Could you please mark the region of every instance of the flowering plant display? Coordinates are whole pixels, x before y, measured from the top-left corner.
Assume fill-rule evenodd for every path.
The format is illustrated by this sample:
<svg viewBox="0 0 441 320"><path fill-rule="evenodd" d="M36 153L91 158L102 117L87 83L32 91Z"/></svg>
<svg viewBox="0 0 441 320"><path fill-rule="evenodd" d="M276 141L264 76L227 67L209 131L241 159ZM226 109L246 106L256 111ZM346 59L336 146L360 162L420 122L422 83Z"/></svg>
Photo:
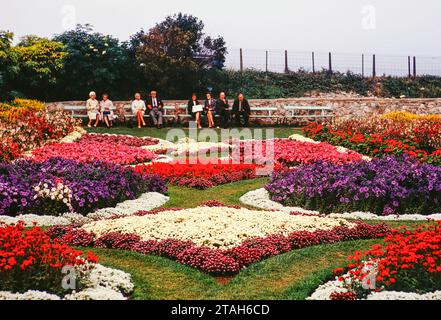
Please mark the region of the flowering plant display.
<svg viewBox="0 0 441 320"><path fill-rule="evenodd" d="M408 118L404 121L399 115L392 115L384 117L375 117L358 119L354 119L339 121L331 125L326 125L314 123L304 128L305 134L309 137L319 141L323 141L348 148L373 157L379 157L386 154L406 154L432 164L441 164L441 122L438 117L432 116Z"/></svg>
<svg viewBox="0 0 441 320"><path fill-rule="evenodd" d="M32 152L33 158L37 161L44 161L53 157L57 157L84 162L105 161L123 165L132 165L149 162L156 158L158 156L150 151L135 147L130 147L124 144L104 143L90 141L84 142L62 143L51 145L36 149Z"/></svg>
<svg viewBox="0 0 441 320"><path fill-rule="evenodd" d="M62 268L66 266L76 267L80 276L76 277L76 287L81 289L84 274L89 271L98 260L94 254L90 252L83 258L83 252L72 248L65 244L61 244L53 240L43 231L38 227L34 227L30 229L25 229L22 223L12 226L0 226L0 291L9 291L22 293L28 290L40 290L55 294L60 294L65 293L61 286L63 277Z"/></svg>
<svg viewBox="0 0 441 320"><path fill-rule="evenodd" d="M152 138L148 137L144 138L140 138L131 136L120 135L102 134L86 134L81 137L77 142L85 144L91 143L100 143L118 145L123 145L131 147L138 147L153 146L158 144L159 140Z"/></svg>
<svg viewBox="0 0 441 320"><path fill-rule="evenodd" d="M159 177L154 175L142 175L135 173L132 169L105 162L80 163L75 161L58 158L53 158L43 162L36 162L28 160L17 160L12 164L0 163L0 215L6 215L13 216L23 214L58 215L71 211L81 214L86 214L101 208L111 207L125 200L134 199L146 192L154 192L167 193L166 183Z"/></svg>
<svg viewBox="0 0 441 320"><path fill-rule="evenodd" d="M384 243L375 245L369 250L365 252L356 251L353 256L349 257L350 263L346 268L335 269L334 273L339 276L339 280L352 296L359 299L364 298L372 292L390 291L426 293L441 290L441 222L419 227L412 231L403 226L400 230L394 230L385 238ZM334 294L334 299L339 296ZM348 270L347 274L343 274Z"/></svg>
<svg viewBox="0 0 441 320"><path fill-rule="evenodd" d="M341 152L338 148L327 143L314 143L303 141L298 141L286 139L274 139L276 140L258 141L243 141L236 143L236 149L233 153L232 160L242 163L256 163L260 164L267 163L277 163L289 166L296 166L302 164L309 164L323 160L334 162L338 164L356 161L360 161L363 159L362 155L350 150Z"/></svg>
<svg viewBox="0 0 441 320"><path fill-rule="evenodd" d="M199 162L191 165L187 159L185 163L154 163L151 165L140 165L135 167L135 171L144 174L156 174L162 177L168 183L173 185L182 186L199 189L206 189L212 187L237 181L253 179L256 178L256 165L252 164L248 165L244 164L223 163L218 160L217 163L210 162L209 164L203 164Z"/></svg>
<svg viewBox="0 0 441 320"><path fill-rule="evenodd" d="M61 111L52 112L38 111L36 113L25 108L13 122L5 121L0 119L0 141L7 141L9 145L14 144L14 149L18 146L21 152L27 152L42 146L59 140L73 132L79 124L79 120L72 119L68 114ZM14 158L7 160L12 160L20 155L17 153L13 153Z"/></svg>
<svg viewBox="0 0 441 320"><path fill-rule="evenodd" d="M17 121L22 118L30 112L33 113L45 110L45 106L42 102L35 100L29 100L16 98L10 103L0 103L0 119L7 122L12 123Z"/></svg>
<svg viewBox="0 0 441 320"><path fill-rule="evenodd" d="M23 151L21 149L19 144L15 142L12 138L8 137L4 137L0 142L0 162L8 162L18 158L22 155Z"/></svg>
<svg viewBox="0 0 441 320"><path fill-rule="evenodd" d="M299 206L307 209L318 210L322 213L365 211L380 215L399 214L413 214L418 213L427 215L441 212L441 168L420 162L410 157L401 157L388 156L369 162L357 162L341 165L325 162L320 162L306 166L302 166L293 170L276 172L266 188L272 196L272 200L288 205Z"/></svg>
<svg viewBox="0 0 441 320"><path fill-rule="evenodd" d="M320 217L312 217L273 211L253 211L238 207L221 207L219 203L212 202L205 206L193 209L166 209L149 212L141 212L131 217L99 221L85 225L81 228L63 227L53 227L47 231L52 237L64 242L73 244L134 251L146 254L160 255L212 274L234 274L246 267L267 258L296 249L324 243L332 243L354 239L362 239L383 237L390 231L386 225L368 225L361 222L349 222L345 220Z"/></svg>

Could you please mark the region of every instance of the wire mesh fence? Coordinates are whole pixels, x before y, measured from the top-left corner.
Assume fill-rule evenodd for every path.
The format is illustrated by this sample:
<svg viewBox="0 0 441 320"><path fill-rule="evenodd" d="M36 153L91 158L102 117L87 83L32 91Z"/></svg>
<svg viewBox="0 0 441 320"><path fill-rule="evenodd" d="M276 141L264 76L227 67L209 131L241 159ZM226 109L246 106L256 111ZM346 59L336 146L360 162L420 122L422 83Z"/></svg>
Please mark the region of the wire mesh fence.
<svg viewBox="0 0 441 320"><path fill-rule="evenodd" d="M236 49L230 49L226 61L227 68L235 70L241 70L250 69L263 71L280 73L303 70L307 72L316 72L324 70L334 72L350 72L368 77L375 76L396 76L400 77L430 75L435 76L441 76L441 57L432 57L396 55L368 54L332 53L318 52L308 52L276 50Z"/></svg>

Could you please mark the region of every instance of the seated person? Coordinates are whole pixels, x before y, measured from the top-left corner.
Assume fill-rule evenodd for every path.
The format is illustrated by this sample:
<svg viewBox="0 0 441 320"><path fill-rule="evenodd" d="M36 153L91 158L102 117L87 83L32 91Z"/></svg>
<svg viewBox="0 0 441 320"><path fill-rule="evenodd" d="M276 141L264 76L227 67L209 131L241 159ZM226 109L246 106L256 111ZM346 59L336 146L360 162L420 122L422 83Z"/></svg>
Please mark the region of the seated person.
<svg viewBox="0 0 441 320"><path fill-rule="evenodd" d="M215 124L214 121L214 117L216 114L216 110L217 102L216 100L212 98L211 93L207 93L206 95L206 99L204 105L204 112L206 115L208 120L208 124L209 128L214 128Z"/></svg>
<svg viewBox="0 0 441 320"><path fill-rule="evenodd" d="M148 108L150 112L150 116L152 119L155 126L159 129L162 127L163 121L163 111L164 105L162 101L162 100L157 97L157 92L155 91L151 91L150 96L147 103L147 108Z"/></svg>
<svg viewBox="0 0 441 320"><path fill-rule="evenodd" d="M93 90L89 95L90 99L88 99L86 103L86 107L88 114L89 119L88 128L92 127L92 122L95 121L95 123L94 127L97 127L99 123L100 117L100 108L98 100L96 98L96 94Z"/></svg>
<svg viewBox="0 0 441 320"><path fill-rule="evenodd" d="M243 125L248 127L249 123L249 119L251 111L249 103L247 99L245 99L244 94L240 93L237 98L234 102L233 107L233 113L238 126L242 126L242 118L243 120Z"/></svg>
<svg viewBox="0 0 441 320"><path fill-rule="evenodd" d="M114 107L112 101L107 98L109 98L108 94L103 94L102 99L100 103L100 112L101 110L103 120L108 128L114 127L113 126L113 111Z"/></svg>
<svg viewBox="0 0 441 320"><path fill-rule="evenodd" d="M146 107L145 103L142 99L141 101L141 96L140 92L135 94L135 99L132 103L131 108L132 108L132 112L137 118L138 128L141 128L141 125L145 127L146 125L144 118Z"/></svg>
<svg viewBox="0 0 441 320"><path fill-rule="evenodd" d="M231 112L229 103L224 92L220 92L220 97L217 103L217 108L220 113L221 119L221 124L224 129L226 129L230 126L231 122Z"/></svg>
<svg viewBox="0 0 441 320"><path fill-rule="evenodd" d="M199 111L193 112L193 107L199 106L200 104L197 98L197 96L195 92L194 94L193 92L192 97L188 102L188 112L192 117L192 118L196 120L197 125L198 129L201 129L202 128L201 123L201 112Z"/></svg>

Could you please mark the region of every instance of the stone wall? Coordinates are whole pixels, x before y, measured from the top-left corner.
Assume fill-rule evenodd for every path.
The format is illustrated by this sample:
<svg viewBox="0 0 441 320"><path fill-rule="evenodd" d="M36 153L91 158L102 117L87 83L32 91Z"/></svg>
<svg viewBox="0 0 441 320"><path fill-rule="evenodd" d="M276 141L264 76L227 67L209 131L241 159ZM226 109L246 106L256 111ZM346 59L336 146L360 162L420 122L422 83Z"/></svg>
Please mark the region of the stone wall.
<svg viewBox="0 0 441 320"><path fill-rule="evenodd" d="M313 120L313 118L304 120L300 122L297 120L289 120L284 116L290 114L285 111L283 107L288 105L301 106L328 106L333 108L333 114L337 117L352 117L367 116L386 113L394 111L406 111L418 114L441 114L441 99L390 99L371 97L338 98L334 97L330 98L324 97L314 97L310 98L272 99L249 100L252 107L277 107L279 110L272 114L279 117L275 119L254 119L254 123L267 124L303 124ZM179 100L169 100L163 102L168 106L176 106L175 110L168 111L168 114L173 115L185 114L185 110L179 108L180 105L186 105L187 101ZM47 106L50 110L59 109L66 105L85 105L85 101L69 101L67 102L60 102L48 103ZM113 104L121 111L124 105L131 104L127 101L118 101ZM183 119L175 118L170 121L180 122ZM266 114L263 112L258 112L255 114Z"/></svg>

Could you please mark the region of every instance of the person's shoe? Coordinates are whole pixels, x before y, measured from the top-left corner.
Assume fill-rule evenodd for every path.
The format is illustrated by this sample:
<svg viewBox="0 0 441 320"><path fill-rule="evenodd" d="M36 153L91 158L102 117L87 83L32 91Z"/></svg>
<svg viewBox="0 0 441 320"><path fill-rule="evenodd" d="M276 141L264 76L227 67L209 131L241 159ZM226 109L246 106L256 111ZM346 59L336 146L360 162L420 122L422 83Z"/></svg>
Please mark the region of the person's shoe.
<svg viewBox="0 0 441 320"><path fill-rule="evenodd" d="M87 127L89 128L93 128L92 127L89 123Z"/></svg>
<svg viewBox="0 0 441 320"><path fill-rule="evenodd" d="M138 126L138 129L141 129L141 126Z"/></svg>

